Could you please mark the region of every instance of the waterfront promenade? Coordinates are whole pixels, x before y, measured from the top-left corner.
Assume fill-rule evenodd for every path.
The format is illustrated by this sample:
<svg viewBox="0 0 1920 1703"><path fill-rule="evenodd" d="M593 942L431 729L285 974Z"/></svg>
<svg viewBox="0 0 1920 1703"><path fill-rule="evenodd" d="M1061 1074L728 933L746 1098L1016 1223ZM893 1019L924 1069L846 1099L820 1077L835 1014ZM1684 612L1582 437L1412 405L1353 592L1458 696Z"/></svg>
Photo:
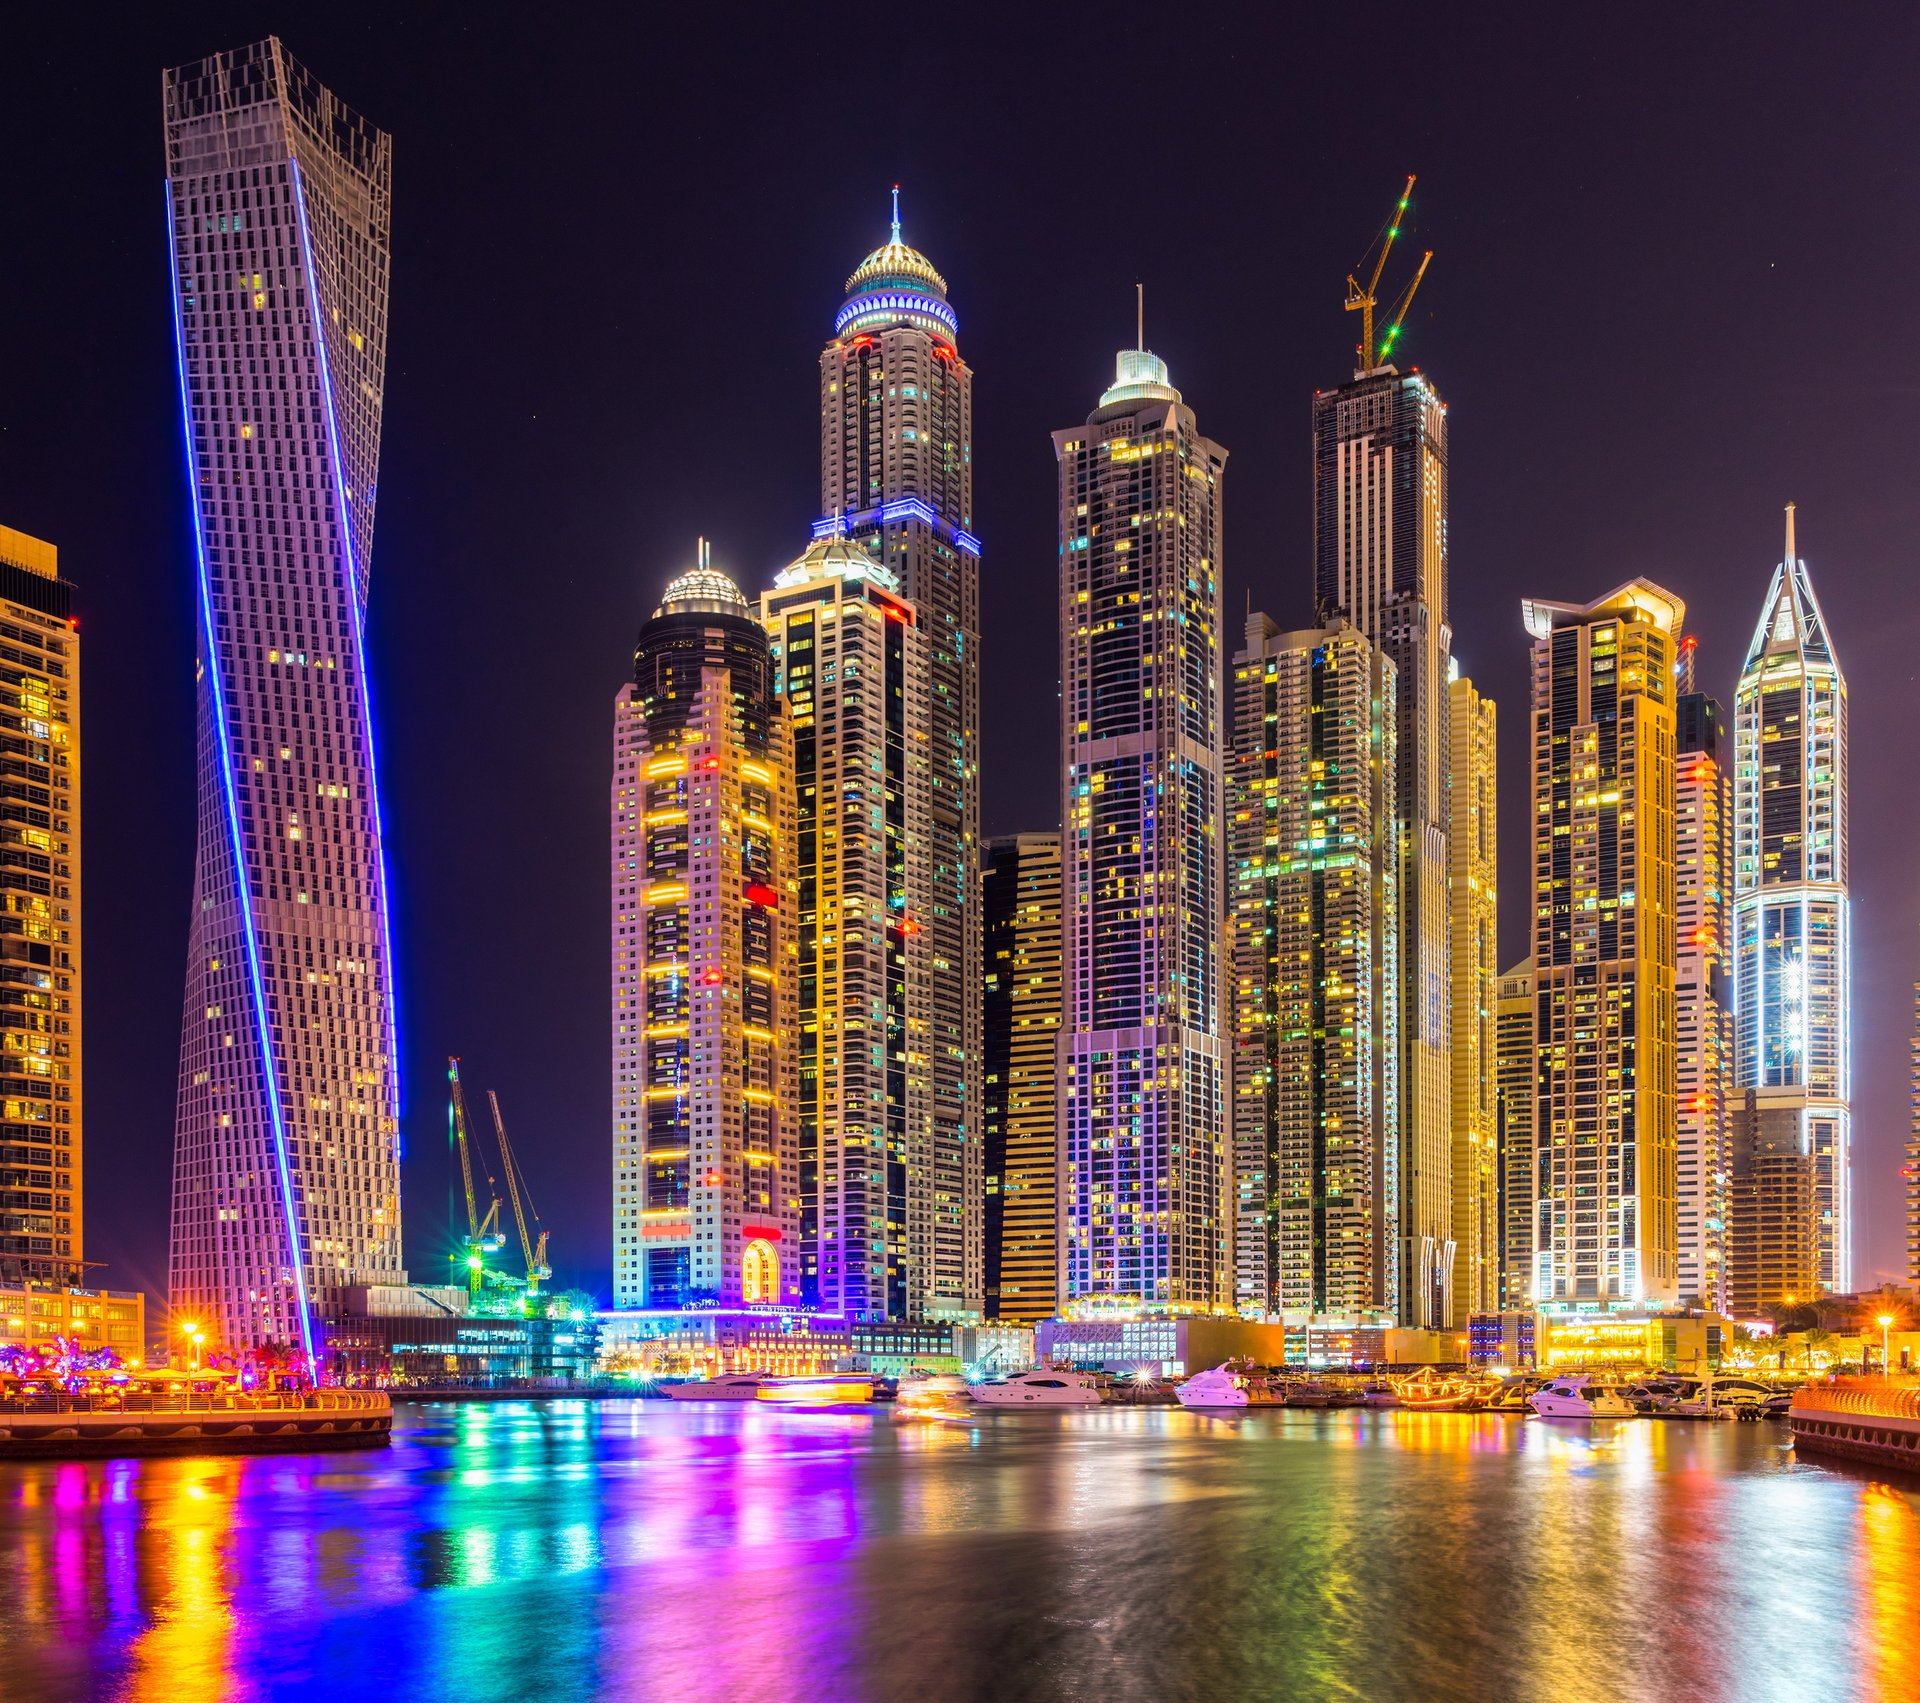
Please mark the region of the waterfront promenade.
<svg viewBox="0 0 1920 1703"><path fill-rule="evenodd" d="M1265 1411L1225 1420L1156 1408L907 1420L888 1410L815 1414L653 1402L399 1405L392 1448L374 1454L24 1463L0 1466L0 1632L9 1701L100 1697L510 1699L723 1697L730 1703L844 1700L1333 1698L1866 1699L1920 1694L1920 1483L1796 1459L1783 1426L1554 1423L1477 1415Z"/></svg>

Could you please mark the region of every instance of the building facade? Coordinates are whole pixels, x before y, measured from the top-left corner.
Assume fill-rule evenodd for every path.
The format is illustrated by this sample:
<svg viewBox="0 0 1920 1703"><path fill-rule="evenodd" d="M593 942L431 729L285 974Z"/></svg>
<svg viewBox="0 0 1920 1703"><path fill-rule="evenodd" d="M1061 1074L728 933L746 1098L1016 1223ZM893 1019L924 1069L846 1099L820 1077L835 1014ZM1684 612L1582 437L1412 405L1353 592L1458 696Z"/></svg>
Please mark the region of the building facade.
<svg viewBox="0 0 1920 1703"><path fill-rule="evenodd" d="M1236 1303L1243 1313L1396 1314L1399 1134L1399 846L1394 808L1396 671L1386 653L1352 625L1281 634L1265 615L1252 614L1232 669L1232 738L1228 769L1228 847L1233 1035L1232 1108Z"/></svg>
<svg viewBox="0 0 1920 1703"><path fill-rule="evenodd" d="M79 632L72 614L73 586L59 577L55 546L0 526L0 814L0 1284L80 1282L83 1259L83 1197L80 711Z"/></svg>
<svg viewBox="0 0 1920 1703"><path fill-rule="evenodd" d="M985 983L984 1032L986 1314L990 1319L1035 1322L1055 1315L1059 1302L1056 1050L1062 1015L1061 839L1058 834L1019 834L987 840L982 857Z"/></svg>
<svg viewBox="0 0 1920 1703"><path fill-rule="evenodd" d="M1730 1198L1734 1028L1732 960L1732 806L1731 745L1721 705L1709 696L1688 691L1677 705L1675 847L1676 885L1676 1186L1678 1285L1680 1298L1715 1311L1724 1311Z"/></svg>
<svg viewBox="0 0 1920 1703"><path fill-rule="evenodd" d="M1501 1311L1527 1308L1532 1302L1535 1219L1535 1160L1533 1139L1536 1063L1534 1036L1533 964L1530 957L1502 973L1495 988L1495 1111L1499 1193Z"/></svg>
<svg viewBox="0 0 1920 1703"><path fill-rule="evenodd" d="M1157 356L1141 348L1119 353L1114 380L1085 424L1053 434L1059 471L1064 773L1062 874L1066 999L1061 1045L1062 1298L1127 1297L1142 1304L1209 1309L1227 1305L1232 1291L1220 962L1223 872L1220 680L1221 489L1226 451L1204 437Z"/></svg>
<svg viewBox="0 0 1920 1703"><path fill-rule="evenodd" d="M940 900L932 832L928 635L875 540L828 534L780 573L758 606L793 729L796 855L795 962L802 1297L807 1304L854 1321L917 1320L951 1315L954 1265L947 1230L952 1161L936 1118L932 1011L936 980L951 973L929 920Z"/></svg>
<svg viewBox="0 0 1920 1703"><path fill-rule="evenodd" d="M1445 406L1428 378L1381 365L1313 399L1315 594L1318 609L1341 612L1386 652L1396 666L1398 687L1396 812L1401 824L1401 1127L1399 1259L1402 1319L1415 1327L1446 1326L1452 1314L1453 1236L1448 855L1446 847L1447 686L1451 645L1447 609L1447 422Z"/></svg>
<svg viewBox="0 0 1920 1703"><path fill-rule="evenodd" d="M1732 1119L1727 1305L1731 1316L1750 1320L1765 1316L1767 1309L1806 1303L1824 1288L1821 1270L1822 1244L1816 1207L1820 1183L1816 1143L1818 1114L1806 1095L1792 1088L1747 1089L1741 1094Z"/></svg>
<svg viewBox="0 0 1920 1703"><path fill-rule="evenodd" d="M1903 1175L1905 1187L1906 1264L1909 1284L1920 1288L1920 982L1914 986L1913 1026L1909 1042L1910 1101L1909 1131Z"/></svg>
<svg viewBox="0 0 1920 1703"><path fill-rule="evenodd" d="M933 896L918 920L930 939L934 967L917 1067L927 1073L933 1122L917 1279L928 1310L956 1319L978 1316L983 1291L982 976L978 897L980 641L978 542L972 531L971 372L957 351L957 323L944 280L925 257L901 241L896 192L892 238L855 268L820 363L822 516L817 535L842 528L890 571L925 643L927 835Z"/></svg>
<svg viewBox="0 0 1920 1703"><path fill-rule="evenodd" d="M1451 1328L1464 1331L1472 1314L1499 1311L1502 1258L1497 1094L1496 986L1498 978L1497 822L1496 785L1497 720L1494 703L1453 667L1447 687L1447 814L1449 979L1451 1062L1449 1109L1452 1127L1450 1165L1452 1197L1451 1237L1455 1250Z"/></svg>
<svg viewBox="0 0 1920 1703"><path fill-rule="evenodd" d="M1636 580L1587 605L1527 602L1523 612L1532 641L1532 755L1535 1049L1533 1298L1536 1302L1667 1303L1677 1298L1675 1190L1675 703L1683 602L1649 581Z"/></svg>
<svg viewBox="0 0 1920 1703"><path fill-rule="evenodd" d="M1793 509L1788 507L1785 559L1777 567L1736 688L1734 739L1734 934L1738 1087L1797 1089L1807 1095L1817 1177L1821 1287L1844 1292L1852 1285L1850 1117L1851 1061L1847 690L1804 562L1795 554Z"/></svg>
<svg viewBox="0 0 1920 1703"><path fill-rule="evenodd" d="M615 1306L792 1305L802 1295L801 1169L795 1064L795 815L791 726L778 693L767 636L734 581L712 568L703 543L697 567L672 581L636 643L632 677L615 698L611 852Z"/></svg>
<svg viewBox="0 0 1920 1703"><path fill-rule="evenodd" d="M174 318L198 584L198 833L176 1124L170 1286L174 1313L204 1320L209 1341L236 1348L277 1341L314 1355L322 1317L348 1284L402 1284L397 1070L386 882L364 638L377 483L390 259L390 139L351 112L270 40L167 73L164 94Z"/></svg>

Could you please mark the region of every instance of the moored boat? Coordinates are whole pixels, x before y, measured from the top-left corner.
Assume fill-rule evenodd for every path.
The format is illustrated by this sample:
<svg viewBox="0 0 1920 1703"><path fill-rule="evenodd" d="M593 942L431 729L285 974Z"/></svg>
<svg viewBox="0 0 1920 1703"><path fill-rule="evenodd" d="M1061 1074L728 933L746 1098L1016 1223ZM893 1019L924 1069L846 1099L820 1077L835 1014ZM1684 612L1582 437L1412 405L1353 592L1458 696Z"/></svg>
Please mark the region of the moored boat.
<svg viewBox="0 0 1920 1703"><path fill-rule="evenodd" d="M1175 1388L1175 1396L1181 1406L1196 1410L1236 1410L1254 1406L1280 1405L1283 1397L1268 1378L1235 1367L1231 1361L1197 1373Z"/></svg>
<svg viewBox="0 0 1920 1703"><path fill-rule="evenodd" d="M1006 1407L1048 1406L1059 1407L1083 1407L1100 1405L1107 1397L1099 1380L1092 1374L1046 1368L1038 1368L999 1379L968 1384L970 1398L980 1405Z"/></svg>
<svg viewBox="0 0 1920 1703"><path fill-rule="evenodd" d="M1425 1367L1398 1382L1397 1391L1400 1407L1413 1411L1452 1412L1476 1410L1486 1405L1495 1387L1477 1378L1439 1373L1430 1367Z"/></svg>
<svg viewBox="0 0 1920 1703"><path fill-rule="evenodd" d="M1844 1377L1805 1385L1795 1393L1788 1417L1797 1453L1828 1454L1911 1473L1920 1473L1920 1382L1872 1377Z"/></svg>
<svg viewBox="0 0 1920 1703"><path fill-rule="evenodd" d="M1544 1418L1630 1418L1638 1416L1638 1410L1618 1385L1588 1375L1574 1374L1555 1378L1528 1398L1535 1414Z"/></svg>

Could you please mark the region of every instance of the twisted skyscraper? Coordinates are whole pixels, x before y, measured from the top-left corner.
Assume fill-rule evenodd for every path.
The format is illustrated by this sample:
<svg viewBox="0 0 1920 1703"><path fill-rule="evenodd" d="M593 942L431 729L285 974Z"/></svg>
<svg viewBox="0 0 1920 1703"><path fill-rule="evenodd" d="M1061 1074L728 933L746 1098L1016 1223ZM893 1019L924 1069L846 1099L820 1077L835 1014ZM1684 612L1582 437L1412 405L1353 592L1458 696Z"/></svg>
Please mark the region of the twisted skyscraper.
<svg viewBox="0 0 1920 1703"><path fill-rule="evenodd" d="M198 582L198 836L177 1114L170 1283L173 1309L234 1348L274 1340L315 1352L321 1317L346 1285L403 1283L399 1214L398 1099L387 897L363 636L374 520L389 277L390 139L348 110L271 40L167 73L164 88L173 303Z"/></svg>

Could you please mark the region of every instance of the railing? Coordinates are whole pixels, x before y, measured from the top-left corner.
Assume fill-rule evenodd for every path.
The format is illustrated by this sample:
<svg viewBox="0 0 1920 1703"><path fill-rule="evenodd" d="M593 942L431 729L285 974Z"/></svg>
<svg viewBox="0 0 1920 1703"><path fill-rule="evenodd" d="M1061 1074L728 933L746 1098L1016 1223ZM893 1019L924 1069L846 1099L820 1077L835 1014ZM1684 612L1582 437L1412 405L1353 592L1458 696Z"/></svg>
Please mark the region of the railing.
<svg viewBox="0 0 1920 1703"><path fill-rule="evenodd" d="M1909 1381L1897 1383L1877 1378L1852 1377L1808 1384L1795 1393L1792 1405L1796 1410L1845 1413L1866 1417L1920 1419L1920 1382Z"/></svg>
<svg viewBox="0 0 1920 1703"><path fill-rule="evenodd" d="M55 1414L162 1414L327 1412L380 1411L391 1406L386 1392L379 1391L324 1389L315 1391L197 1392L167 1393L126 1392L24 1396L0 1396L0 1415Z"/></svg>

